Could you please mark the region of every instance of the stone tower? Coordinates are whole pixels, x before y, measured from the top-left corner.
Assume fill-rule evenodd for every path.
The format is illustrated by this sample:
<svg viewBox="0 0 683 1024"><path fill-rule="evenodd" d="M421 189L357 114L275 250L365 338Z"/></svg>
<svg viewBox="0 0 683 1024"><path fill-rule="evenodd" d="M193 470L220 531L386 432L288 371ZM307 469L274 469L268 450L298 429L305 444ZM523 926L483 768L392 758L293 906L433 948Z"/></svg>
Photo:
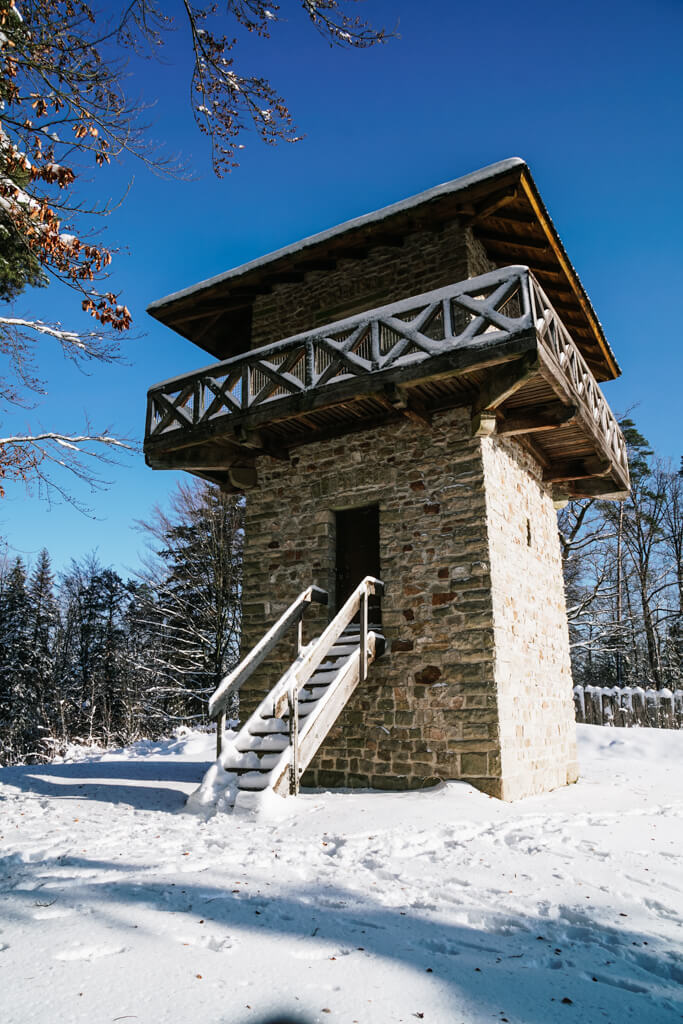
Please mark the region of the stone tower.
<svg viewBox="0 0 683 1024"><path fill-rule="evenodd" d="M304 781L325 786L415 788L443 779L463 779L492 795L510 800L564 785L577 777L569 649L556 514L557 503L578 496L623 496L629 488L624 440L597 383L618 376L618 366L524 162L512 158L317 235L152 304L150 313L221 360L195 373L167 381L149 391L145 447L148 464L156 469L181 468L246 495L243 653L250 649L299 592L314 583L328 591L332 612L364 575L380 576L386 586L381 605L372 610L386 638L386 651L346 705L313 761ZM261 667L241 692L241 709L248 714L291 662L292 650L285 647ZM310 633L319 632L329 609L320 608L307 620Z"/></svg>

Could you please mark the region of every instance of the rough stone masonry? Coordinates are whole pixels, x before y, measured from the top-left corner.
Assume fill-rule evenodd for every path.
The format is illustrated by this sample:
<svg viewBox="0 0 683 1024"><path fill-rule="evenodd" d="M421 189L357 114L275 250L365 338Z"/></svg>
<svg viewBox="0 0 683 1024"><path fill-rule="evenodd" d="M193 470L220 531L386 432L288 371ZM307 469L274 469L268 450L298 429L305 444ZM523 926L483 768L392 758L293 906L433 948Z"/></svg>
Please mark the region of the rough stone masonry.
<svg viewBox="0 0 683 1024"><path fill-rule="evenodd" d="M381 615L388 648L339 717L304 778L304 784L395 789L422 787L446 779L463 779L493 796L511 800L576 781L577 769L568 636L556 516L549 488L542 483L537 465L518 443L497 436L472 438L469 410L461 408L435 415L431 429L408 420L299 448L287 464L262 456L258 466L259 485L247 499L243 651L250 649L301 590L314 582L334 595L335 575L334 510L375 504L379 505L381 576L386 586ZM282 646L241 691L241 718L245 719L290 663L293 649ZM319 633L329 612L315 605L306 619L309 636Z"/></svg>

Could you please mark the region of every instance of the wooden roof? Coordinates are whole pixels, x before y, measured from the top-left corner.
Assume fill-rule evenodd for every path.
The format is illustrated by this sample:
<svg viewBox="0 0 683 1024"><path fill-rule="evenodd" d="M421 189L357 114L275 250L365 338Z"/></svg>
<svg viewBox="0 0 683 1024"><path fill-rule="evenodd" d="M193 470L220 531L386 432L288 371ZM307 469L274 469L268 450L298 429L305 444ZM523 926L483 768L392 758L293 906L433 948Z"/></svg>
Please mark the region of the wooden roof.
<svg viewBox="0 0 683 1024"><path fill-rule="evenodd" d="M375 246L397 242L413 231L434 229L455 216L470 226L495 265L525 264L534 272L582 352L597 380L615 379L621 372L589 299L571 263L524 160L513 157L325 231L158 300L148 307L148 313L220 360L234 354L228 339L244 336L248 329L251 305L257 295L268 291L278 282L302 280L308 271L331 268L340 258L360 258Z"/></svg>

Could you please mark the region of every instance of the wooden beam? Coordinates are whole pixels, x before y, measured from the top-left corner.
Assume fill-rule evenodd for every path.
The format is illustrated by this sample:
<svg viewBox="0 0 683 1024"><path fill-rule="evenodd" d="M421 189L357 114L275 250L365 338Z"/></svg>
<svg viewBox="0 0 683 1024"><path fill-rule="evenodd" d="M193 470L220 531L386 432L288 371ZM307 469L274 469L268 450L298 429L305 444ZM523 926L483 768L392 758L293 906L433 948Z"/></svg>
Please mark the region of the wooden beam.
<svg viewBox="0 0 683 1024"><path fill-rule="evenodd" d="M195 333L193 337L193 343L201 346L203 340L211 333L221 320L225 314L225 310L214 316ZM248 347L249 343L248 337L245 341L246 342L245 347Z"/></svg>
<svg viewBox="0 0 683 1024"><path fill-rule="evenodd" d="M253 302L258 292L245 292L231 293L223 300L208 301L200 306L196 304L190 305L186 302L176 310L172 311L168 319L168 323L181 323L213 316L220 313L233 313L235 309L234 303L239 301L239 308L243 308Z"/></svg>
<svg viewBox="0 0 683 1024"><path fill-rule="evenodd" d="M540 466L545 470L550 468L551 462L546 452L542 448L536 435L530 435L520 435L519 442L533 457Z"/></svg>
<svg viewBox="0 0 683 1024"><path fill-rule="evenodd" d="M572 460L560 463L553 463L551 467L544 471L543 478L544 482L553 483L567 481L584 480L608 475L612 470L612 463L607 459L596 457L587 457L587 458Z"/></svg>
<svg viewBox="0 0 683 1024"><path fill-rule="evenodd" d="M485 246L490 245L500 245L505 247L522 248L526 248L546 252L550 249L547 240L543 239L530 239L512 234L506 235L496 233L488 230L481 229L476 232L476 236Z"/></svg>
<svg viewBox="0 0 683 1024"><path fill-rule="evenodd" d="M522 412L513 411L498 423L497 432L502 435L512 436L550 430L570 424L576 419L576 407L558 402L552 402L523 410Z"/></svg>
<svg viewBox="0 0 683 1024"><path fill-rule="evenodd" d="M520 209L512 210L505 208L504 212L500 214L496 214L493 219L511 223L527 225L536 224L537 220L533 213L527 212Z"/></svg>
<svg viewBox="0 0 683 1024"><path fill-rule="evenodd" d="M481 388L478 396L472 410L475 415L485 410L492 410L499 406L533 377L538 371L539 367L537 353L533 351L526 354L522 358L496 369L488 375Z"/></svg>
<svg viewBox="0 0 683 1024"><path fill-rule="evenodd" d="M405 417L423 426L432 427L431 415L414 399L407 395L405 388L390 383L386 385L382 391L377 396L379 400L385 403Z"/></svg>
<svg viewBox="0 0 683 1024"><path fill-rule="evenodd" d="M611 500L622 501L629 497L630 491L615 481L613 477L608 477L571 482L568 485L569 499L574 499L594 497L604 500Z"/></svg>
<svg viewBox="0 0 683 1024"><path fill-rule="evenodd" d="M282 461L289 461L289 454L286 448L280 445L274 444L264 437L259 430L250 430L243 424L239 424L235 426L234 435L240 446L247 449L255 454L265 454L270 456L275 459Z"/></svg>
<svg viewBox="0 0 683 1024"><path fill-rule="evenodd" d="M534 257L532 267L533 271L538 275L555 276L566 283L566 276L562 271L561 265L555 260L544 260L538 257Z"/></svg>
<svg viewBox="0 0 683 1024"><path fill-rule="evenodd" d="M188 446L174 450L158 450L154 449L146 453L146 464L154 469L174 469L192 471L227 471L229 463L235 459L237 451L218 442Z"/></svg>
<svg viewBox="0 0 683 1024"><path fill-rule="evenodd" d="M272 273L267 283L266 291L271 292L278 286L290 284L301 283L304 279L304 271L297 271L293 269L288 271L280 271L276 273Z"/></svg>
<svg viewBox="0 0 683 1024"><path fill-rule="evenodd" d="M491 196L485 203L475 206L473 214L462 219L465 226L471 226L479 222L496 213L496 211L512 203L518 197L518 191L516 187L510 187Z"/></svg>

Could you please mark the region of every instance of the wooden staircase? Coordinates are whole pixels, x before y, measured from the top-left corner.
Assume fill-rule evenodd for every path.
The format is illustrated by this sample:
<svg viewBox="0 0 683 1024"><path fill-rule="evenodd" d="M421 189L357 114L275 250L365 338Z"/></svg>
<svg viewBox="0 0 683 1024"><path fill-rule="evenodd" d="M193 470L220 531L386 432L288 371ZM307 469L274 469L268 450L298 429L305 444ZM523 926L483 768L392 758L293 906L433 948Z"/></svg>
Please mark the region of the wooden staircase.
<svg viewBox="0 0 683 1024"><path fill-rule="evenodd" d="M282 796L296 795L302 775L359 683L365 680L369 667L382 652L384 641L380 628L368 624L369 596L383 591L382 582L368 575L360 584L321 635L305 646L301 642L301 624L306 607L313 601L327 604L327 593L314 586L304 591L238 667L220 685L209 702L209 715L217 720L217 755L223 770L235 776L235 791L272 791ZM224 713L230 699L293 625L298 627L298 656L229 744L223 742Z"/></svg>

